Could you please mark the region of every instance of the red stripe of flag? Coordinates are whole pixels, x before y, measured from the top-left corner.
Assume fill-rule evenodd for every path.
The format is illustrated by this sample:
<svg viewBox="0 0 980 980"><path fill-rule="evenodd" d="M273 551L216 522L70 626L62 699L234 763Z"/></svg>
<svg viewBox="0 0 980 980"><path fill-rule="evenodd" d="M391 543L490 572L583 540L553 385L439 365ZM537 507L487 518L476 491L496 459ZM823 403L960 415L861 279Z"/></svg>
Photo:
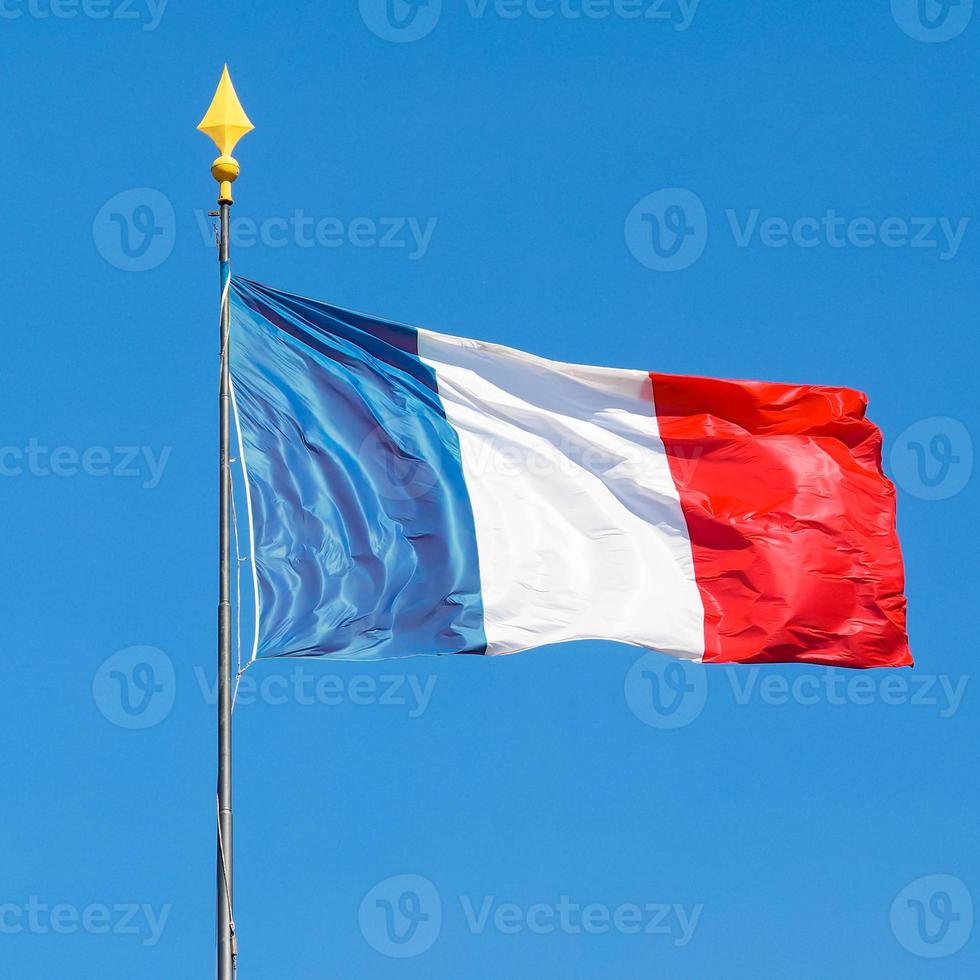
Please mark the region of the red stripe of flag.
<svg viewBox="0 0 980 980"><path fill-rule="evenodd" d="M805 662L852 667L912 665L906 633L903 565L895 525L895 489L881 469L881 432L865 418L867 399L852 389L719 380L651 373L660 431L689 530L697 580L705 611L705 662Z"/></svg>

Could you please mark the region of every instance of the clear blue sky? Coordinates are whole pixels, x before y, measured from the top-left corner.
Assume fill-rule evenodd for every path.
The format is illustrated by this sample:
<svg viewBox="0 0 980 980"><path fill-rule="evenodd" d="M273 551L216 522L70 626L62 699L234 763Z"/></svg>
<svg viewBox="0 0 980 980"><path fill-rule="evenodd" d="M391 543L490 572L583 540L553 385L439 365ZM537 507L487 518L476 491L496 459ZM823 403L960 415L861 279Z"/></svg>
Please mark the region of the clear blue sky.
<svg viewBox="0 0 980 980"><path fill-rule="evenodd" d="M240 144L236 210L235 272L345 306L573 361L679 372L851 385L867 390L898 491L915 671L855 674L783 666L674 676L633 648L586 642L493 661L465 658L386 664L259 665L236 713L237 904L242 978L972 977L980 966L970 900L980 901L977 648L972 622L977 593L976 332L980 321L977 103L980 15L927 0L922 22L914 2L608 2L556 1L430 0L429 7L301 0L285 4L5 0L0 11L3 350L3 773L0 974L6 977L211 977L213 968L214 710L206 694L214 672L217 268L200 226L214 199L211 144L195 131L226 59L257 130ZM668 188L639 211L691 228L677 252L633 206Z"/></svg>

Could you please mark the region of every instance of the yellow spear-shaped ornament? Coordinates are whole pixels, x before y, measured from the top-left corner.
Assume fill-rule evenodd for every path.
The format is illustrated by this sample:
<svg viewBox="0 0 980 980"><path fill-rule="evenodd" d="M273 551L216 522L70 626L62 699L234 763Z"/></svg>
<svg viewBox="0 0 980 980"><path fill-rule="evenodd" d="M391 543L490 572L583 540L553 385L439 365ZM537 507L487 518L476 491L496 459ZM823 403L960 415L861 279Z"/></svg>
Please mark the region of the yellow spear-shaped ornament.
<svg viewBox="0 0 980 980"><path fill-rule="evenodd" d="M233 85L226 64L211 104L197 128L209 136L217 146L220 155L214 162L210 171L219 184L218 204L233 203L231 184L240 174L239 164L231 155L238 141L254 128L243 108Z"/></svg>

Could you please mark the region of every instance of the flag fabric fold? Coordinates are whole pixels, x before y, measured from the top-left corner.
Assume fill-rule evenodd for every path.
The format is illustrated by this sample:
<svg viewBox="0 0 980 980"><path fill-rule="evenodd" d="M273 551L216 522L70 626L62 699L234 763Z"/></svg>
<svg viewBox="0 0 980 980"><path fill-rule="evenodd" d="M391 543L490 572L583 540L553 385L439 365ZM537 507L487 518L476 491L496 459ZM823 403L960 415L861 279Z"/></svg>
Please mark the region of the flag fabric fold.
<svg viewBox="0 0 980 980"><path fill-rule="evenodd" d="M392 323L281 292L236 276L232 283L231 370L249 490L259 608L258 655L375 658L430 654L503 654L576 639L612 639L704 662L804 662L859 667L911 665L906 633L902 562L895 527L895 491L881 470L881 434L865 416L866 398L852 389L709 379L559 363L501 346Z"/></svg>

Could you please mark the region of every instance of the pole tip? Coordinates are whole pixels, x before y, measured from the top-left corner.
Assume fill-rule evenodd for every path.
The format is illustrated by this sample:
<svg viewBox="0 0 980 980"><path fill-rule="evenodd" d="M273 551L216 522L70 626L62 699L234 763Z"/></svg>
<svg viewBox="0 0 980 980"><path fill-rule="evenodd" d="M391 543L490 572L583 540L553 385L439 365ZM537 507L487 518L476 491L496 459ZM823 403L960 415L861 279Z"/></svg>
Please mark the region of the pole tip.
<svg viewBox="0 0 980 980"><path fill-rule="evenodd" d="M219 203L232 203L231 184L238 177L240 170L238 163L231 155L238 141L255 128L243 108L234 87L226 63L211 103L197 128L210 137L217 147L220 155L211 166L212 174L219 183Z"/></svg>

